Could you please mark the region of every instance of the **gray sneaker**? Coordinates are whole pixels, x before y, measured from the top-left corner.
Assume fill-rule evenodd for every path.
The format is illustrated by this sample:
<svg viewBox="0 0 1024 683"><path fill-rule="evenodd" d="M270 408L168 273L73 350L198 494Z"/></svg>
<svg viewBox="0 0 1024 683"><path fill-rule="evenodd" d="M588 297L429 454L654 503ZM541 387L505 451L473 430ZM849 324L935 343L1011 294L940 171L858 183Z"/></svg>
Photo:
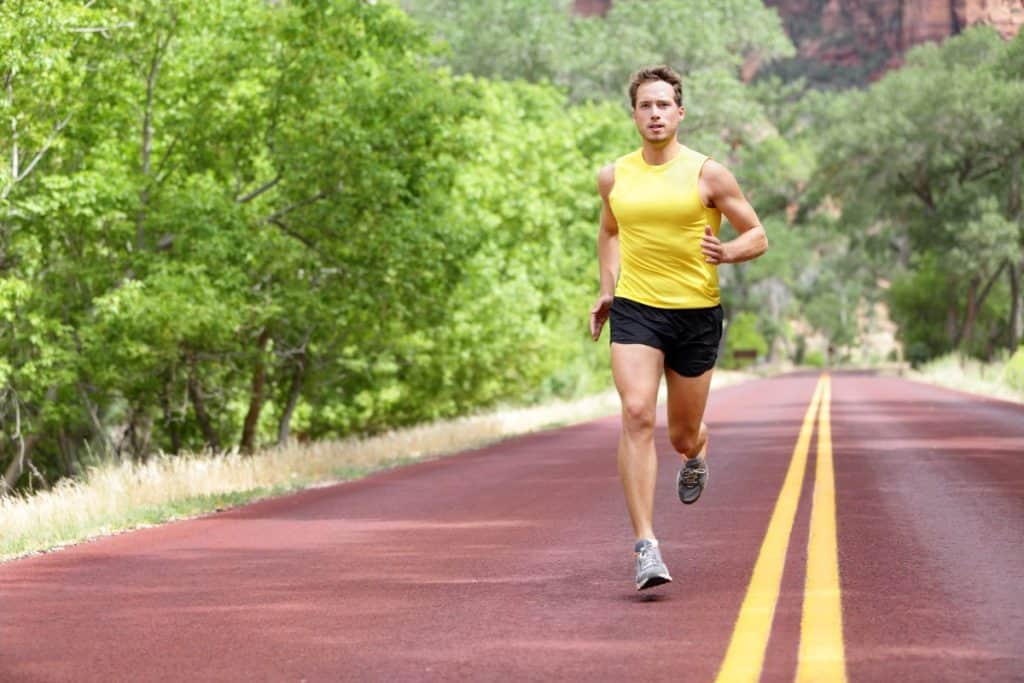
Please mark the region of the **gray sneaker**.
<svg viewBox="0 0 1024 683"><path fill-rule="evenodd" d="M635 548L637 568L636 579L636 587L638 591L673 581L668 570L662 559L656 542L644 539L636 543Z"/></svg>
<svg viewBox="0 0 1024 683"><path fill-rule="evenodd" d="M677 476L677 490L680 501L685 504L691 504L696 502L700 496L706 484L708 473L707 465L703 457L695 457L687 460L681 467Z"/></svg>

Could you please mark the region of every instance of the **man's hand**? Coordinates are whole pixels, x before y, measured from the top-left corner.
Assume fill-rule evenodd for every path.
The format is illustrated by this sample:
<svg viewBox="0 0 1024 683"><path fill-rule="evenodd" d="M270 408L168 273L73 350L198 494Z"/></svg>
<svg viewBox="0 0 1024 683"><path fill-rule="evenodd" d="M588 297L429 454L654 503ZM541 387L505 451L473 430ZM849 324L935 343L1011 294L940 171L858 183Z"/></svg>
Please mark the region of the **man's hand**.
<svg viewBox="0 0 1024 683"><path fill-rule="evenodd" d="M613 300L613 295L600 295L591 310L590 315L590 330L593 341L597 341L599 338L604 325L609 315L610 308Z"/></svg>
<svg viewBox="0 0 1024 683"><path fill-rule="evenodd" d="M707 225L701 240L701 250L705 257L705 262L713 264L730 263L730 260L727 255L726 245L721 242L719 238L714 235L711 226Z"/></svg>

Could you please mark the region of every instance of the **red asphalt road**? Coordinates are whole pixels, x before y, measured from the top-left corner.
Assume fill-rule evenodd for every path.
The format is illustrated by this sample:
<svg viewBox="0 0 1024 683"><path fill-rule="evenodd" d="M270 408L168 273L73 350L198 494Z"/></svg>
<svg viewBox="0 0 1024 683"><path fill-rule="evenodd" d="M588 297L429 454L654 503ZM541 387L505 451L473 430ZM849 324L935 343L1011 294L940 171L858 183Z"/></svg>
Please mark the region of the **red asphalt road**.
<svg viewBox="0 0 1024 683"><path fill-rule="evenodd" d="M0 681L340 681L503 680L712 681L722 661L818 375L801 373L714 391L707 414L712 433L709 487L696 505L683 507L673 493L676 464L661 417L657 434L660 462L655 527L676 582L639 595L633 588L632 540L615 466L617 418L510 440L494 446L199 519L125 534L0 566ZM851 681L1024 681L1024 407L890 378L836 373L831 384L839 563L847 672ZM810 457L761 680L792 681L796 666L814 463Z"/></svg>

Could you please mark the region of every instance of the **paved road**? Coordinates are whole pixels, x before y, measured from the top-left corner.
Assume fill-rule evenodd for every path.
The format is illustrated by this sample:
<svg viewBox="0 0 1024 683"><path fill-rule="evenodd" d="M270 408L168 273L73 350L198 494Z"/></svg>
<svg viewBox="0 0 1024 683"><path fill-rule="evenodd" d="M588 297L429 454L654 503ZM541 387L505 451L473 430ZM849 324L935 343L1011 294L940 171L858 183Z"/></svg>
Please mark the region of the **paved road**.
<svg viewBox="0 0 1024 683"><path fill-rule="evenodd" d="M1024 680L1024 408L895 379L858 374L803 374L718 389L708 405L712 432L710 485L698 505L683 507L674 497L675 464L662 423L656 438L662 454L655 525L676 582L641 595L633 590L630 534L614 463L618 420L608 419L512 440L484 449L195 520L136 532L0 566L0 681L363 681L480 680L707 681L719 680L988 681Z"/></svg>

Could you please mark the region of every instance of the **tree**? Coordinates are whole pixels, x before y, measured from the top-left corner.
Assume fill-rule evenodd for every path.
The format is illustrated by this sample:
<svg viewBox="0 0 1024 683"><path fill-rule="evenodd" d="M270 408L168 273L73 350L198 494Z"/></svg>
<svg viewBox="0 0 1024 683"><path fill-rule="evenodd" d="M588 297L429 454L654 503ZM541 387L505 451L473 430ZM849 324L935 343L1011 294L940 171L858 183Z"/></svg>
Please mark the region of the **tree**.
<svg viewBox="0 0 1024 683"><path fill-rule="evenodd" d="M35 450L39 484L74 471L84 442L129 457L144 457L155 449L254 447L273 432L285 435L301 395L318 405L344 401L352 384L344 371L309 381L313 368L336 368L351 354L372 361L390 353L383 341L437 323L475 235L442 222L446 193L465 148L454 133L469 110L450 76L427 67L427 38L395 7L348 0L301 3L139 1L93 10L87 18L42 7L3 17L4 35L16 37L9 65L52 41L55 71L7 71L8 105L19 109L18 138L9 149L2 220L4 279L0 288L3 400L12 428L0 457L12 485ZM40 154L31 169L18 165L27 148ZM268 424L266 404L276 411L277 430Z"/></svg>
<svg viewBox="0 0 1024 683"><path fill-rule="evenodd" d="M1004 43L992 29L976 27L940 46L925 45L909 53L907 68L891 73L868 90L840 97L821 129L822 166L821 181L826 191L842 200L842 227L857 247L886 254L881 263L884 269L915 269L928 262L944 272L954 286L946 303L947 330L945 347L979 354L992 346L978 331L979 314L1003 277L1011 288L998 337L1005 348L1019 340L1021 245L1020 163L1024 152L1024 132L1017 123L1024 112L1024 85L1019 76L1005 71L1005 55L1012 44Z"/></svg>
<svg viewBox="0 0 1024 683"><path fill-rule="evenodd" d="M49 0L38 2L11 0L0 10L0 105L5 131L0 140L0 371L0 410L7 438L0 445L0 461L3 473L0 490L13 486L25 471L31 474L30 484L45 485L52 474L69 474L73 469L69 461L58 461L53 473L35 465L39 447L68 441L76 428L64 425L65 409L57 403L58 395L73 386L73 339L64 308L66 290L49 291L45 281L63 270L50 253L50 246L62 237L57 227L40 218L52 211L64 210L76 223L97 212L97 198L89 184L77 185L53 171L66 151L68 127L80 122L82 114L81 86L90 68L89 49L97 32L120 30L101 10ZM38 428L47 424L49 433Z"/></svg>

